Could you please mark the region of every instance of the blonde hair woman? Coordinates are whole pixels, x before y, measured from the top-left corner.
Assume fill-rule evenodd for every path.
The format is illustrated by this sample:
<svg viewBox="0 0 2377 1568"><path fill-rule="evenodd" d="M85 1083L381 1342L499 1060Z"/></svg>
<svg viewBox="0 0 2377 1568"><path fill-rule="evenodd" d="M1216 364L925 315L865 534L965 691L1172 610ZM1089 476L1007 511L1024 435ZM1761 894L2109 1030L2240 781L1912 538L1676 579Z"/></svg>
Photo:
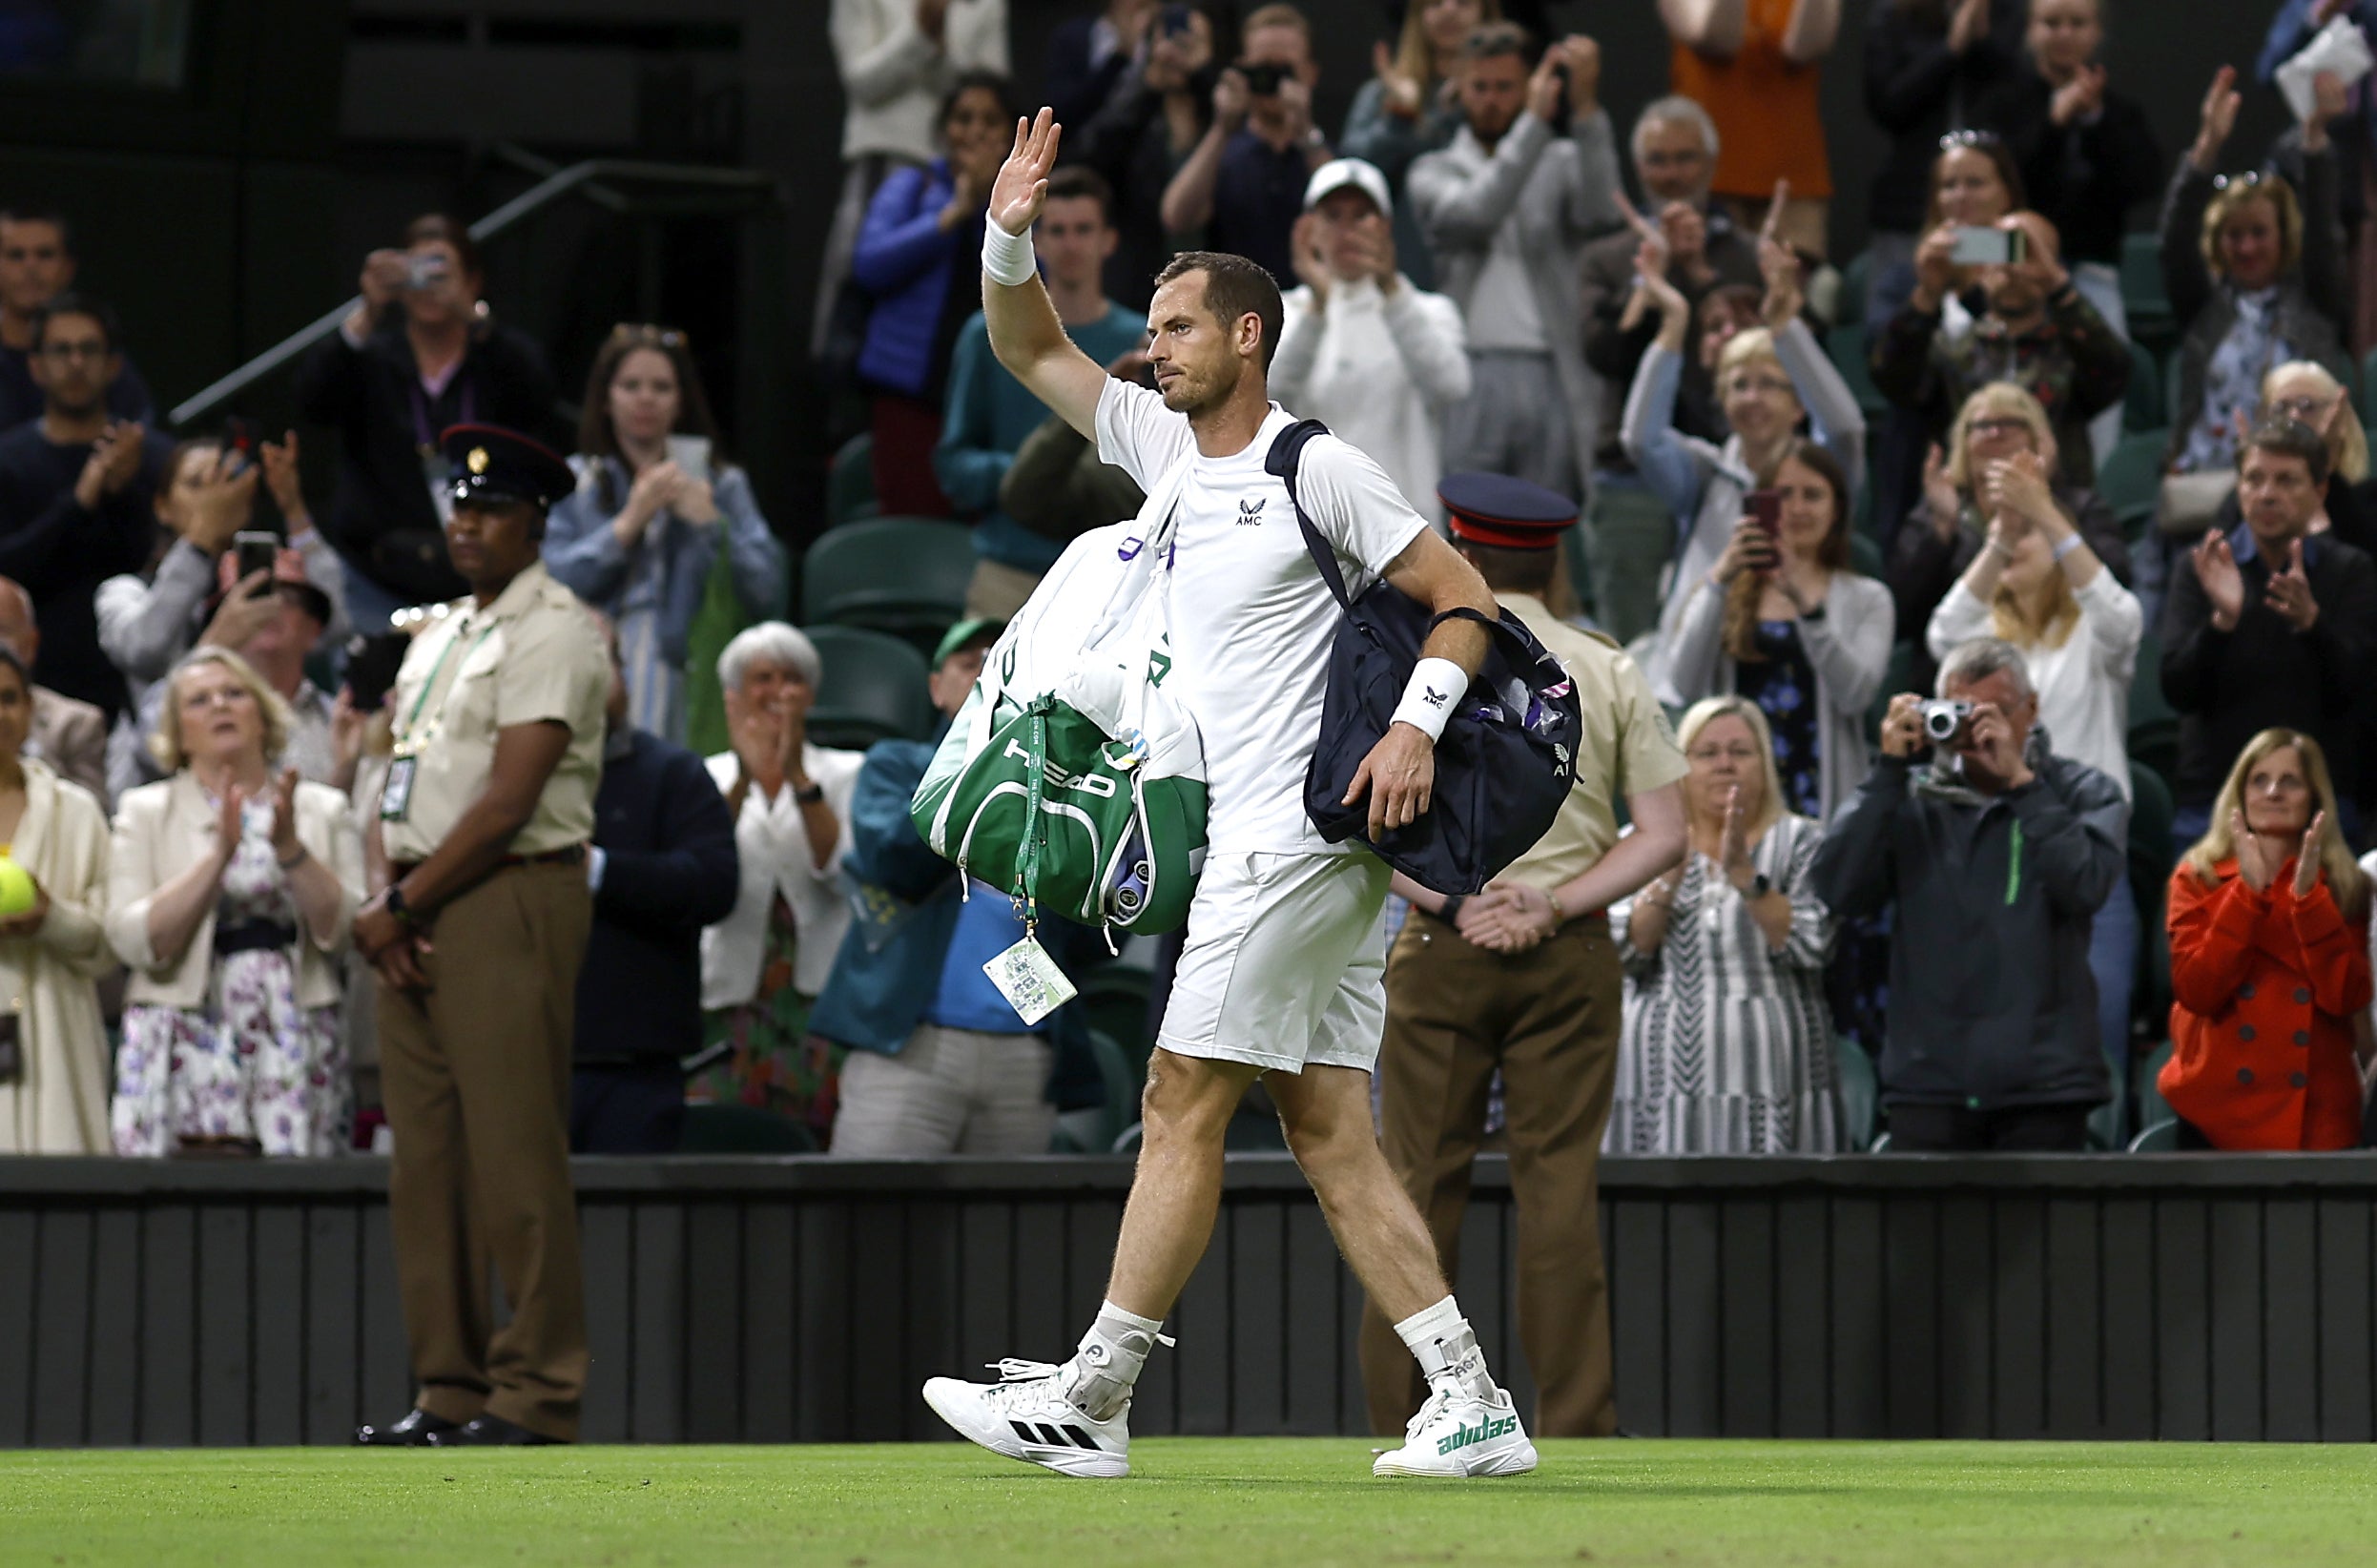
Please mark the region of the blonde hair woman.
<svg viewBox="0 0 2377 1568"><path fill-rule="evenodd" d="M1993 382L1976 389L1962 405L1944 444L1929 450L1923 473L1923 498L1892 535L1886 575L1897 606L1899 637L1918 644L1918 656L1908 679L1912 690L1929 688L1934 662L1923 648L1933 614L1954 584L1983 552L1995 500L1986 485L1994 464L2032 457L2047 478L2055 506L2091 552L2124 586L2131 581L2132 561L2117 517L2092 490L2067 486L2057 480L2057 447L2046 410L2028 390L2009 382Z"/></svg>
<svg viewBox="0 0 2377 1568"><path fill-rule="evenodd" d="M125 1156L185 1153L329 1156L346 1147L350 1099L341 1025L342 954L363 884L361 847L344 793L277 767L288 734L287 707L245 660L228 650L202 645L170 672L152 753L169 778L127 792L119 802L110 873L108 940L131 970L113 1115L114 1151Z"/></svg>
<svg viewBox="0 0 2377 1568"><path fill-rule="evenodd" d="M2275 366L2262 381L2258 417L2263 421L2287 420L2303 424L2322 439L2328 455L2328 467L2322 510L2311 520L2310 534L2325 533L2367 553L2377 553L2377 485L2371 485L2367 438L2347 389L2327 368L2311 360L2296 360ZM2222 501L2214 527L2232 534L2242 521L2242 508L2234 489Z"/></svg>
<svg viewBox="0 0 2377 1568"><path fill-rule="evenodd" d="M2317 740L2296 732L2272 728L2248 741L2220 790L2205 835L2188 851L2171 878L2168 918L2175 1001L2171 1021L2174 1054L2160 1075L2159 1088L2181 1120L2181 1147L2253 1150L2340 1150L2359 1144L2363 1083L2355 1061L2355 1017L2370 1004L2369 883L2344 842L2327 765Z"/></svg>
<svg viewBox="0 0 2377 1568"><path fill-rule="evenodd" d="M102 931L107 858L106 817L94 795L56 775L42 760L20 755L32 719L31 683L23 662L0 647L0 846L31 879L32 904L22 913L0 918L0 977L9 988L4 1052L11 1070L0 1073L0 1154L101 1154L106 1151L108 1046L94 982L113 963Z"/></svg>
<svg viewBox="0 0 2377 1568"><path fill-rule="evenodd" d="M1832 1025L1824 991L1833 922L1808 882L1823 833L1818 822L1786 810L1771 737L1758 707L1739 696L1717 696L1694 704L1678 729L1689 770L1684 787L1691 851L1677 868L1611 913L1628 980L1613 1108L1602 1146L1611 1153L1829 1152L1841 1139Z"/></svg>
<svg viewBox="0 0 2377 1568"><path fill-rule="evenodd" d="M1798 258L1772 237L1761 237L1760 263L1767 286L1761 308L1765 326L1734 334L1719 356L1716 391L1732 434L1721 447L1683 434L1675 428L1675 407L1685 357L1691 307L1666 278L1664 251L1647 240L1636 258L1636 273L1645 297L1661 313L1659 334L1642 361L1626 401L1620 432L1628 457L1688 531L1659 617L1659 645L1671 637L1694 591L1725 552L1745 514L1745 494L1771 484L1805 423L1853 485L1864 471L1866 426L1855 400L1800 314L1803 299ZM1664 660L1654 657L1647 669L1657 682ZM1854 498L1846 488L1839 498L1845 515Z"/></svg>

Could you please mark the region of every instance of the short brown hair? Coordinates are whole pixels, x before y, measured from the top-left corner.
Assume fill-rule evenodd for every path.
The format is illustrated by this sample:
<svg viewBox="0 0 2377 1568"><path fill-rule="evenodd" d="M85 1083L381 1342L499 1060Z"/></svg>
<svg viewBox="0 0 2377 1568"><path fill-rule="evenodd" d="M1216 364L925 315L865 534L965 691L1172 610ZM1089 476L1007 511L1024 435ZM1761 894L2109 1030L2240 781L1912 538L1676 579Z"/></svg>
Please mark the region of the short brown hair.
<svg viewBox="0 0 2377 1568"><path fill-rule="evenodd" d="M1052 173L1047 182L1046 200L1089 199L1099 203L1103 222L1109 227L1114 223L1114 194L1110 183L1095 169L1077 164L1061 167Z"/></svg>
<svg viewBox="0 0 2377 1568"><path fill-rule="evenodd" d="M2249 453L2258 450L2299 458L2306 464L2313 486L2325 486L2329 474L2330 457L2325 441L2305 423L2289 419L2266 419L2254 425L2238 448L2238 468L2241 473Z"/></svg>
<svg viewBox="0 0 2377 1568"><path fill-rule="evenodd" d="M1542 598L1552 586L1561 549L1522 549L1488 545L1457 536L1453 541L1457 551L1471 561L1489 588L1497 592L1511 591Z"/></svg>
<svg viewBox="0 0 2377 1568"><path fill-rule="evenodd" d="M1255 31L1272 28L1289 28L1305 35L1309 49L1312 37L1311 22L1297 7L1282 2L1262 5L1247 15L1240 28L1241 44Z"/></svg>
<svg viewBox="0 0 2377 1568"><path fill-rule="evenodd" d="M1205 274L1203 303L1226 326L1251 313L1259 319L1261 336L1261 368L1268 374L1283 329L1284 308L1278 284L1266 268L1247 258L1230 253L1192 251L1176 256L1154 279L1158 288L1193 271Z"/></svg>

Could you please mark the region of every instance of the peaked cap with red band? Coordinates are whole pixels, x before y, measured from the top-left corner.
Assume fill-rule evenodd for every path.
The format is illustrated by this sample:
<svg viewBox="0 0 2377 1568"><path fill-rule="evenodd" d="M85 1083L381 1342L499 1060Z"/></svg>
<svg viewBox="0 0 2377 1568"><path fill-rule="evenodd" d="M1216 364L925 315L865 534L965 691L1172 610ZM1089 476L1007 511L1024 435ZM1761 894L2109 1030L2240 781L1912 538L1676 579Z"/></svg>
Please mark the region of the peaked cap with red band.
<svg viewBox="0 0 2377 1568"><path fill-rule="evenodd" d="M1579 505L1565 496L1524 480L1499 475L1473 472L1445 475L1437 488L1455 538L1489 547L1520 550L1549 550L1556 547L1560 534L1575 525L1579 516Z"/></svg>

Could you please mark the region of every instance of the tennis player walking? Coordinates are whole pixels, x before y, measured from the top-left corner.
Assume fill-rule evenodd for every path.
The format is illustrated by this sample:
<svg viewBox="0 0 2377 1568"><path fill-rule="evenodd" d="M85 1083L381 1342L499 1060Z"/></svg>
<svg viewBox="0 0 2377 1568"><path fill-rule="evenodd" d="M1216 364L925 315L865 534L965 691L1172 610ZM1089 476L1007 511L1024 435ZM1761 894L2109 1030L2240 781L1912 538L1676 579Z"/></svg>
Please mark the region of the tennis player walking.
<svg viewBox="0 0 2377 1568"><path fill-rule="evenodd" d="M1329 655L1341 611L1307 554L1285 485L1263 466L1273 440L1294 421L1267 396L1266 374L1280 335L1283 303L1272 277L1244 257L1189 252L1157 278L1147 355L1157 391L1115 380L1070 342L1035 271L1030 239L1061 134L1046 109L1018 131L992 190L983 250L985 317L1000 362L1154 498L1141 519L1152 530L1171 491L1177 541L1157 589L1169 592L1172 682L1201 728L1209 786L1209 850L1143 1103L1144 1140L1102 1310L1067 1362L1002 1361L999 1385L932 1378L923 1396L955 1430L994 1452L1078 1476L1126 1475L1130 1393L1169 1310L1209 1242L1218 1209L1226 1125L1251 1082L1261 1076L1344 1256L1418 1361L1432 1391L1399 1449L1379 1457L1375 1474L1457 1476L1525 1473L1538 1461L1507 1394L1498 1387L1437 1263L1430 1234L1384 1160L1373 1127L1370 1083L1384 1022L1382 909L1390 871L1360 845L1325 842L1307 820L1301 792L1322 718ZM1483 579L1427 526L1375 462L1332 437L1305 448L1298 484L1306 511L1341 559L1353 593L1382 577L1424 606L1499 613ZM1484 628L1456 619L1432 632L1394 722L1358 770L1347 801L1367 797L1372 833L1407 825L1429 808L1437 736L1487 650Z"/></svg>

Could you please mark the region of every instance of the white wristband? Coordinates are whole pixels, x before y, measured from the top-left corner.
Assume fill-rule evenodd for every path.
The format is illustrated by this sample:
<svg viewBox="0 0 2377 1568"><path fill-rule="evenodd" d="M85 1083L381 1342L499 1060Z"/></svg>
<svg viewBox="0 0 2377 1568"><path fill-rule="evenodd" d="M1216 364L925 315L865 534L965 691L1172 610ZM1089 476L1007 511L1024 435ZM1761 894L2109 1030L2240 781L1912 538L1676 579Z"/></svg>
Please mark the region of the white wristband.
<svg viewBox="0 0 2377 1568"><path fill-rule="evenodd" d="M1037 275L1035 251L1029 234L1020 236L1009 234L997 221L985 219L982 258L984 275L991 280L1006 286L1021 286L1033 280Z"/></svg>
<svg viewBox="0 0 2377 1568"><path fill-rule="evenodd" d="M1439 738L1456 702L1466 692L1470 678L1455 661L1441 658L1421 658L1417 663L1391 722L1407 722L1426 733L1432 742Z"/></svg>

